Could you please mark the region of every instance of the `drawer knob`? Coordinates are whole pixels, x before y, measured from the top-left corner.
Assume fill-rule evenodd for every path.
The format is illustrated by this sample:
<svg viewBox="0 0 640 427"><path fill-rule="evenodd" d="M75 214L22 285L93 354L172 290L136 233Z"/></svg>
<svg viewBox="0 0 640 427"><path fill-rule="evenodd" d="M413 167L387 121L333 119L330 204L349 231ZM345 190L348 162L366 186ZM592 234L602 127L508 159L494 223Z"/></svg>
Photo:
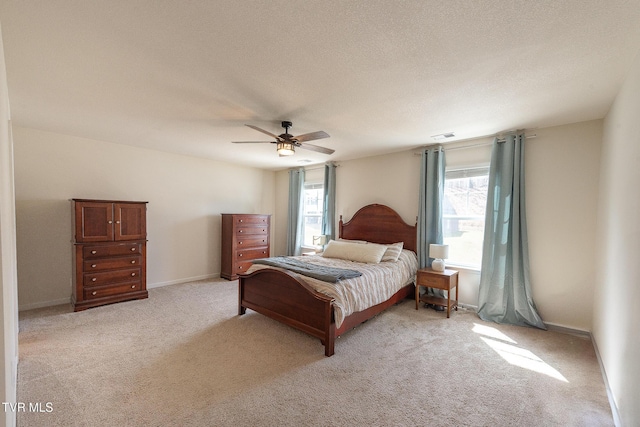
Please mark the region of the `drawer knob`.
<svg viewBox="0 0 640 427"><path fill-rule="evenodd" d="M134 289L137 287L134 285L132 285L131 288Z"/></svg>
<svg viewBox="0 0 640 427"><path fill-rule="evenodd" d="M239 230L239 233L243 233L243 230Z"/></svg>
<svg viewBox="0 0 640 427"><path fill-rule="evenodd" d="M244 243L241 241L238 242L240 246L241 245Z"/></svg>
<svg viewBox="0 0 640 427"><path fill-rule="evenodd" d="M92 249L91 254L95 254L98 252L94 250L93 251Z"/></svg>
<svg viewBox="0 0 640 427"><path fill-rule="evenodd" d="M132 252L135 252L136 250L135 246L134 248L133 246L131 249Z"/></svg>
<svg viewBox="0 0 640 427"><path fill-rule="evenodd" d="M134 277L136 276L136 273L131 273L131 276Z"/></svg>
<svg viewBox="0 0 640 427"><path fill-rule="evenodd" d="M97 280L98 279L94 277L93 279L92 277L92 282L96 282Z"/></svg>
<svg viewBox="0 0 640 427"><path fill-rule="evenodd" d="M116 220L116 224L120 224L120 223L119 219L117 222Z"/></svg>
<svg viewBox="0 0 640 427"><path fill-rule="evenodd" d="M266 254L266 251L263 251L263 254Z"/></svg>
<svg viewBox="0 0 640 427"><path fill-rule="evenodd" d="M242 223L243 221L244 220L240 219L239 222Z"/></svg>
<svg viewBox="0 0 640 427"><path fill-rule="evenodd" d="M108 224L112 224L114 222L110 220L109 219Z"/></svg>
<svg viewBox="0 0 640 427"><path fill-rule="evenodd" d="M93 295L95 296L97 293L97 291L93 291L92 294Z"/></svg>
<svg viewBox="0 0 640 427"><path fill-rule="evenodd" d="M135 264L136 262L137 261L133 260L132 259L131 264Z"/></svg>
<svg viewBox="0 0 640 427"><path fill-rule="evenodd" d="M92 264L91 267L91 268L95 268L98 266L96 264Z"/></svg>
<svg viewBox="0 0 640 427"><path fill-rule="evenodd" d="M242 252L240 255L239 253L239 257L242 257L243 256Z"/></svg>

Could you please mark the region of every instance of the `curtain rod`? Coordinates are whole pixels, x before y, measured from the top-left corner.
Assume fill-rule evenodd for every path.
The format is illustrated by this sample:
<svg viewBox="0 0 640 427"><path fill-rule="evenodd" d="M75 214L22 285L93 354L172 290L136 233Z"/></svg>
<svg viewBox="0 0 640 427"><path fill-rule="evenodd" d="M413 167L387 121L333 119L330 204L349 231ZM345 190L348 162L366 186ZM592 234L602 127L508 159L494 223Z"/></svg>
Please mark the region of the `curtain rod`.
<svg viewBox="0 0 640 427"><path fill-rule="evenodd" d="M319 165L315 165L308 167L301 167L306 171L304 172L309 171L315 170L322 169L325 167L326 163L325 164ZM335 168L339 167L339 164L334 164ZM290 170L300 169L299 168L299 167L295 168L291 168Z"/></svg>
<svg viewBox="0 0 640 427"><path fill-rule="evenodd" d="M470 144L462 146L451 147L447 147L443 144L433 144L442 146L443 150L448 151L470 148L478 147L488 145L492 145L493 141L489 142L481 142L473 144ZM536 133L531 135L525 135L525 139L532 139L537 137ZM502 143L506 142L506 138L498 138L498 143ZM414 155L421 155L419 152ZM429 147L427 146L422 148Z"/></svg>

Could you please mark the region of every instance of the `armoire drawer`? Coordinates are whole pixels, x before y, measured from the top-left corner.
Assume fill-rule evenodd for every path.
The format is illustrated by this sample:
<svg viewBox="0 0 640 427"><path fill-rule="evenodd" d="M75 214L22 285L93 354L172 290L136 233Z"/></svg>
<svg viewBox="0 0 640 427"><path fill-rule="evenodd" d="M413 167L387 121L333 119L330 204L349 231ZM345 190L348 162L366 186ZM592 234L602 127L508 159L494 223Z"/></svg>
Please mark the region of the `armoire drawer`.
<svg viewBox="0 0 640 427"><path fill-rule="evenodd" d="M93 299L116 295L125 293L134 292L141 290L142 286L140 282L132 282L124 284L92 288L84 288L84 299Z"/></svg>
<svg viewBox="0 0 640 427"><path fill-rule="evenodd" d="M133 269L126 269L109 271L90 273L85 273L83 283L85 287L91 287L100 286L138 280L141 276L141 268L135 268Z"/></svg>
<svg viewBox="0 0 640 427"><path fill-rule="evenodd" d="M256 259L269 257L269 250L266 246L261 248L253 249L240 250L236 252L236 260L241 262Z"/></svg>
<svg viewBox="0 0 640 427"><path fill-rule="evenodd" d="M83 258L88 259L103 257L120 256L124 256L132 254L137 254L141 253L141 244L137 243L127 243L125 244L85 246L83 248Z"/></svg>
<svg viewBox="0 0 640 427"><path fill-rule="evenodd" d="M83 264L84 272L98 271L103 270L119 269L129 267L137 266L141 265L142 257L138 255L137 256L106 258L96 259L85 261Z"/></svg>

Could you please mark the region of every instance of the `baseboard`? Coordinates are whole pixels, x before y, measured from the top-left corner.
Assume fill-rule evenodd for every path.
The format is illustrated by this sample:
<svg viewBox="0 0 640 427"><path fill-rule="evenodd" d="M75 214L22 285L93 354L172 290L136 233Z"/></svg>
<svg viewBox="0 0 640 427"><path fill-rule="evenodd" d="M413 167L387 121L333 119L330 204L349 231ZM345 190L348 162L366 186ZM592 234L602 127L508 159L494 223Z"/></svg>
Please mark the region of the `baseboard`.
<svg viewBox="0 0 640 427"><path fill-rule="evenodd" d="M586 338L592 340L590 331L579 329L557 324L549 322L544 322L544 323L548 330L577 336L579 337Z"/></svg>
<svg viewBox="0 0 640 427"><path fill-rule="evenodd" d="M22 305L19 304L18 311L23 311L41 308L59 305L67 304L71 304L71 298L69 297L67 298L54 300L34 303Z"/></svg>
<svg viewBox="0 0 640 427"><path fill-rule="evenodd" d="M220 278L220 273L214 274L198 276L187 278L164 282L160 282L151 284L147 283L147 289L157 288L172 285L191 282L201 280L206 280ZM19 304L18 311L24 311L66 304L71 304L71 297L67 298L28 304L20 305Z"/></svg>
<svg viewBox="0 0 640 427"><path fill-rule="evenodd" d="M167 286L197 281L202 280L207 280L211 279L220 278L220 274L218 273L216 274L212 274L192 277L163 282L151 283L153 284L147 283L147 289L157 288Z"/></svg>
<svg viewBox="0 0 640 427"><path fill-rule="evenodd" d="M610 405L615 427L622 427L621 419L620 418L618 409L613 396L602 360L600 354L597 344L595 340L591 334L590 335L591 341L599 364L605 386L606 391Z"/></svg>

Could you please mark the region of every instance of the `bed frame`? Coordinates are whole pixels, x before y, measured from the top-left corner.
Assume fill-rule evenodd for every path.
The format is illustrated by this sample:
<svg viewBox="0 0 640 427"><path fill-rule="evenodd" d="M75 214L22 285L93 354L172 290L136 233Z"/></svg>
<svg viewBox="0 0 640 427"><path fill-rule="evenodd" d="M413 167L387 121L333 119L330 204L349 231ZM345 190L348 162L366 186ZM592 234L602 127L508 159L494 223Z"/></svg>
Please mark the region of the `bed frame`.
<svg viewBox="0 0 640 427"><path fill-rule="evenodd" d="M245 314L247 308L291 326L320 339L325 348L325 356L333 356L335 341L338 336L371 318L389 307L414 294L414 285L410 284L401 289L388 300L365 310L347 316L339 328L336 327L333 307L334 299L318 292L305 282L304 277L293 272L271 269L261 269L249 274L240 274L239 279L239 315ZM376 243L389 244L403 241L405 249L416 251L417 227L406 224L394 210L384 205L374 204L363 207L357 211L349 222L343 223L341 215L339 223L339 236L344 239L363 240Z"/></svg>

